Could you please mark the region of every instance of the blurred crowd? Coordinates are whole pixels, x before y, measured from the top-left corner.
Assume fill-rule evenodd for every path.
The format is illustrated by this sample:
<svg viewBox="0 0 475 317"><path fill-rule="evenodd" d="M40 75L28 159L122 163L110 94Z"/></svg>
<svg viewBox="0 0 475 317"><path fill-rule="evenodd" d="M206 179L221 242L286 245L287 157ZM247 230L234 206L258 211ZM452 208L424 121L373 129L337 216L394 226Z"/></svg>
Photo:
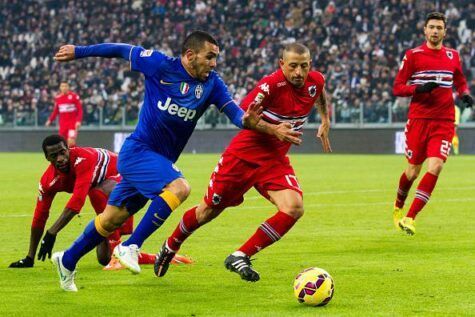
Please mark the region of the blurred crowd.
<svg viewBox="0 0 475 317"><path fill-rule="evenodd" d="M54 96L58 93L59 82L66 79L84 103L84 125L135 125L143 96L144 86L139 73L130 72L128 62L118 59L89 58L62 64L54 62L52 58L61 44L85 45L106 42L123 42L163 51L169 55L178 55L185 35L191 30L202 29L214 34L220 43L221 53L217 68L238 103L261 77L277 69L279 55L283 44L299 40L311 48L314 68L325 74L335 123L376 123L401 122L406 119L408 100L392 97L392 83L405 50L424 43L423 28L425 15L432 11L443 11L448 19L448 34L444 45L460 50L465 73L473 94L475 85L475 4L472 0L448 1L382 0L289 1L185 0L168 1L122 0L71 1L46 0L0 0L0 125L43 125L52 109ZM213 127L225 120L214 110L206 112L205 121ZM470 111L463 120L472 120ZM314 113L310 121L317 120Z"/></svg>

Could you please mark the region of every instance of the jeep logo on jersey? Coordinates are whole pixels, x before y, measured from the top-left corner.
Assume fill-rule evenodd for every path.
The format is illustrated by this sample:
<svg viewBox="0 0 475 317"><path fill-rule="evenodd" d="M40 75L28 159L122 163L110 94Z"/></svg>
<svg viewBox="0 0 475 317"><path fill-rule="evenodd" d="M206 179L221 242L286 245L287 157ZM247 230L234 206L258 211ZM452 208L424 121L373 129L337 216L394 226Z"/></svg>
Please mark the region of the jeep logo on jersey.
<svg viewBox="0 0 475 317"><path fill-rule="evenodd" d="M182 82L180 86L180 93L181 91L182 95L185 95L189 90L189 85L187 83L183 82Z"/></svg>
<svg viewBox="0 0 475 317"><path fill-rule="evenodd" d="M313 86L308 87L308 91L310 96L313 97L317 94L316 93L317 90L315 85L311 85Z"/></svg>
<svg viewBox="0 0 475 317"><path fill-rule="evenodd" d="M182 118L185 122L193 119L196 115L196 110L183 107L180 106L171 102L171 98L168 97L164 105L162 101L158 101L157 105L158 109L162 110L163 111L167 111L170 115L180 117L178 118Z"/></svg>
<svg viewBox="0 0 475 317"><path fill-rule="evenodd" d="M200 99L202 95L203 91L203 88L201 84L198 84L195 89L195 97L198 99Z"/></svg>

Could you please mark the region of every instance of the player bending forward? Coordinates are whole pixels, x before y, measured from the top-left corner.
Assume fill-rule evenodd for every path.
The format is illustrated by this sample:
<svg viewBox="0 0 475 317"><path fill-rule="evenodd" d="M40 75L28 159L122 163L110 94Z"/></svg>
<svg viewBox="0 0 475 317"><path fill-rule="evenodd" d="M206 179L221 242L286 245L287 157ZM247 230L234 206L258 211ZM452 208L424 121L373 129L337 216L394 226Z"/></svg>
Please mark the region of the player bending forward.
<svg viewBox="0 0 475 317"><path fill-rule="evenodd" d="M195 230L216 217L227 207L240 205L243 201L243 195L252 187L277 207L277 213L262 223L253 236L237 250L226 258L224 263L226 268L240 275L242 279L249 281L259 281L259 273L252 268L250 257L282 238L304 213L302 194L297 178L287 156L291 144L283 142L272 136L246 130L239 133L231 142L219 161L211 177L207 193L199 205L187 211L173 233L164 243L155 262L155 274L162 277L167 271L170 262L182 244ZM295 43L285 46L280 63L280 69L262 79L243 101L242 106L245 110L253 100L262 98L263 119L273 124L283 122L292 126L294 130L300 131L307 119L313 106L317 105L322 121L316 136L321 139L325 153L331 151L328 137L330 122L328 117L323 75L316 71L310 71L311 61L309 49L303 45Z"/></svg>
<svg viewBox="0 0 475 317"><path fill-rule="evenodd" d="M120 176L117 171L117 155L104 149L81 147L68 148L67 141L60 135L51 135L44 139L42 146L46 159L51 163L42 176L39 185L39 193L31 227L29 252L26 257L10 264L10 268L24 268L33 267L35 255L49 215L50 208L55 196L59 192L73 193L61 215L47 231L41 242L41 246L38 255L38 259L44 261L47 256L50 258L57 234L80 212L88 195L96 214L100 214L105 208L109 194L120 180ZM97 257L100 265L107 265L111 258L111 251L120 241L121 235L133 233L133 217L130 217L123 225L100 243L97 248ZM155 259L155 255L144 253L138 258L142 264L152 264ZM142 206L131 206L131 208L137 208Z"/></svg>
<svg viewBox="0 0 475 317"><path fill-rule="evenodd" d="M452 90L454 83L457 88L457 92L465 104L472 105L473 100L469 93L466 81L463 75L458 52L442 45L446 32L446 18L442 13L434 12L427 15L425 22L424 31L426 41L423 45L407 51L404 57L394 83L393 92L394 96L412 96L405 130L406 138L405 154L408 161L408 165L400 177L398 190L393 213L393 220L396 227L411 235L415 234L415 218L429 200L445 162L450 152L454 129L455 111ZM409 191L413 183L420 173L423 163L427 158L427 170L417 187L415 197L406 216L402 219L402 210Z"/></svg>

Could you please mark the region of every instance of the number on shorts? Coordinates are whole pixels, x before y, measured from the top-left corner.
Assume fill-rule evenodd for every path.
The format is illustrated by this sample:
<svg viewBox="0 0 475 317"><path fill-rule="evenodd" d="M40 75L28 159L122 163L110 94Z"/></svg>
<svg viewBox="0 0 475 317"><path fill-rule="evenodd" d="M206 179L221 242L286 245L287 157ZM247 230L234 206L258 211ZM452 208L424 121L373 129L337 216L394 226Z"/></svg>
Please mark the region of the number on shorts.
<svg viewBox="0 0 475 317"><path fill-rule="evenodd" d="M444 140L442 140L442 143L440 149L440 153L445 157L447 157L449 155L451 147L451 142Z"/></svg>

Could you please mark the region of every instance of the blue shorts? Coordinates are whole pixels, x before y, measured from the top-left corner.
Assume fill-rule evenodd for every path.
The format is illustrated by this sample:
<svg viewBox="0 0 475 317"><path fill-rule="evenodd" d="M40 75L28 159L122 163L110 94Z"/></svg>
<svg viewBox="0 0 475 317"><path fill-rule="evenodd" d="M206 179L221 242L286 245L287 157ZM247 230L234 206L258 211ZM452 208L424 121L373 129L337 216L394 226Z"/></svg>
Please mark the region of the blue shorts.
<svg viewBox="0 0 475 317"><path fill-rule="evenodd" d="M123 206L128 204L128 200L138 196L143 196L148 199L152 199L161 193L164 187L178 178L183 178L182 173L169 159L150 149L147 145L129 137L124 143L120 151L118 158L118 170L122 177L121 181L113 190L109 197L108 204L119 207ZM130 212L136 212L136 210Z"/></svg>

